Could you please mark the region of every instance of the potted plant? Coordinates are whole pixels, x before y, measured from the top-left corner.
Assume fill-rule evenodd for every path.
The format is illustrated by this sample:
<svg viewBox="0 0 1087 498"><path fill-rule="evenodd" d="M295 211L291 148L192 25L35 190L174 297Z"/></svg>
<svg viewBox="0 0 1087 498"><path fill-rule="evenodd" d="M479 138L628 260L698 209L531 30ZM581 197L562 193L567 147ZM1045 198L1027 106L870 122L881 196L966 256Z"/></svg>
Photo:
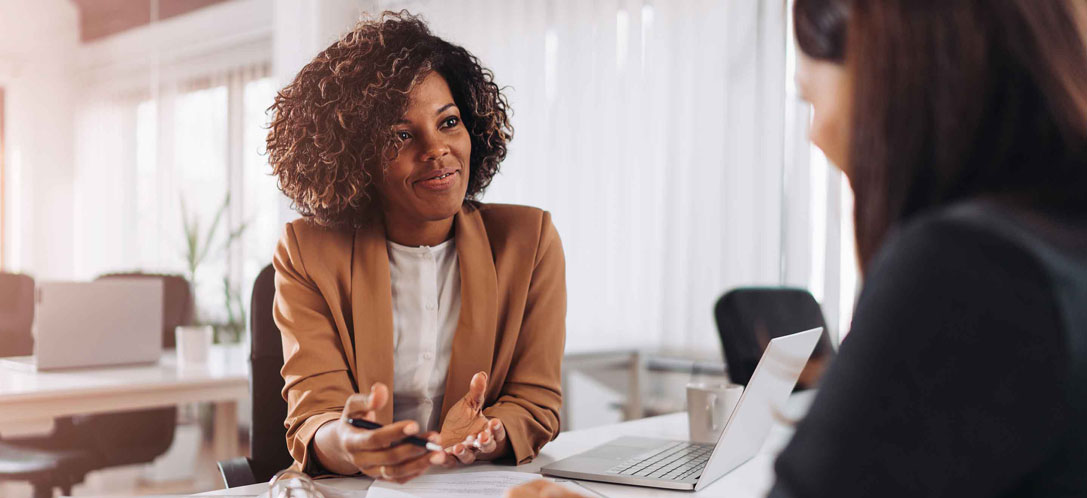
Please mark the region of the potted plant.
<svg viewBox="0 0 1087 498"><path fill-rule="evenodd" d="M227 231L224 238L218 237L220 225L230 205L231 199L228 191L206 231L201 232L201 219L190 213L182 196L181 205L185 244L184 258L186 263L187 277L193 289L193 296L199 295L196 291L199 285L197 274L201 265L211 257L226 254L240 238L248 226L248 222L244 222L233 230ZM237 284L232 282L228 275L223 275L222 280L223 292L222 315L213 313L206 303L201 303L199 298L195 300L194 323L198 325L211 325L214 331L213 343L239 342L244 332L246 311Z"/></svg>

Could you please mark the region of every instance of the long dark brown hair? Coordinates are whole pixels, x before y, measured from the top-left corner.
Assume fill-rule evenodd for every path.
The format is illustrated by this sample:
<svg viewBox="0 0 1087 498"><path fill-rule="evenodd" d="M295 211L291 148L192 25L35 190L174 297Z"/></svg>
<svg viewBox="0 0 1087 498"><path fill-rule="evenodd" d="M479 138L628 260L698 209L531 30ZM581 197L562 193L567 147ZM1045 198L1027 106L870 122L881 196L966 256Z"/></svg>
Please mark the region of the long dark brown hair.
<svg viewBox="0 0 1087 498"><path fill-rule="evenodd" d="M835 60L833 50L821 52L817 41L844 40L845 63L854 89L849 160L855 200L855 226L861 265L866 268L893 226L920 212L966 198L989 196L1036 209L1080 213L1087 210L1087 8L1080 0L798 0L794 8L798 41L803 51L816 58ZM831 21L841 18L843 5L848 11L847 29Z"/></svg>

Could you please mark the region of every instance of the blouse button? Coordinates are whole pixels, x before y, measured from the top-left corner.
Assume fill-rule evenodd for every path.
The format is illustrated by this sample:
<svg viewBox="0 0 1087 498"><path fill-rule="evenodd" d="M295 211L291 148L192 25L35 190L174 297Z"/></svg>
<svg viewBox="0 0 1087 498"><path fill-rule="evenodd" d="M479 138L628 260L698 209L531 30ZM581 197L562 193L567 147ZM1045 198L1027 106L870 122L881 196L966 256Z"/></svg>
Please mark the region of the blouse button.
<svg viewBox="0 0 1087 498"><path fill-rule="evenodd" d="M433 303L429 303L425 305L425 309L433 311L436 307Z"/></svg>
<svg viewBox="0 0 1087 498"><path fill-rule="evenodd" d="M431 360L433 357L433 353L428 351L423 354L423 358L426 360Z"/></svg>

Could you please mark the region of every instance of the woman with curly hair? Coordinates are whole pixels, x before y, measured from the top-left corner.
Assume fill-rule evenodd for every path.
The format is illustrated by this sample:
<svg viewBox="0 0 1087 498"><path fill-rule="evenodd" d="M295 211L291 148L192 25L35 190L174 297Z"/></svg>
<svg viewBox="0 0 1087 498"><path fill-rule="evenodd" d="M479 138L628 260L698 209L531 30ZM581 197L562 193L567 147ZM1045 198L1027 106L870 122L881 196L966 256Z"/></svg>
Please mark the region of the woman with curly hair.
<svg viewBox="0 0 1087 498"><path fill-rule="evenodd" d="M283 335L287 445L299 468L311 473L363 474L402 482L422 474L431 464L452 465L509 457L518 464L529 461L558 433L565 312L564 255L549 213L535 208L477 202L505 156L512 133L506 101L491 75L469 51L434 36L420 19L403 11L361 23L318 55L276 96L268 141L270 161L281 188L303 217L288 224L275 252L276 288L274 318ZM433 452L402 441L413 434L440 443L445 450ZM354 427L347 418L363 418L385 425L376 431Z"/></svg>

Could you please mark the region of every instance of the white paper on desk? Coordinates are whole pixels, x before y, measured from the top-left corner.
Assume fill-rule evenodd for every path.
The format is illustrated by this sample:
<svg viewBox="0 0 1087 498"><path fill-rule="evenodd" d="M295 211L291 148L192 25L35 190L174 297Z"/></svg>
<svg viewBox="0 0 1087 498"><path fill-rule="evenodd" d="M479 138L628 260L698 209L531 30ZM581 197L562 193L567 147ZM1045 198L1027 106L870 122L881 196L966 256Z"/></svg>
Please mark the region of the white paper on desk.
<svg viewBox="0 0 1087 498"><path fill-rule="evenodd" d="M367 496L365 490L355 490L341 489L323 484L319 480L311 481L320 498L359 498ZM293 495L302 498L313 497L314 495L303 492L303 487L296 478L287 481L295 491ZM269 489L254 498L274 498L270 496L271 490ZM237 495L228 495L231 496L239 496Z"/></svg>
<svg viewBox="0 0 1087 498"><path fill-rule="evenodd" d="M375 482L368 490L367 498L437 498L446 497L469 498L502 498L509 488L537 479L547 479L537 474L508 471L487 471L424 475L404 484L399 484L381 481ZM573 491L584 493L584 489L568 483Z"/></svg>

